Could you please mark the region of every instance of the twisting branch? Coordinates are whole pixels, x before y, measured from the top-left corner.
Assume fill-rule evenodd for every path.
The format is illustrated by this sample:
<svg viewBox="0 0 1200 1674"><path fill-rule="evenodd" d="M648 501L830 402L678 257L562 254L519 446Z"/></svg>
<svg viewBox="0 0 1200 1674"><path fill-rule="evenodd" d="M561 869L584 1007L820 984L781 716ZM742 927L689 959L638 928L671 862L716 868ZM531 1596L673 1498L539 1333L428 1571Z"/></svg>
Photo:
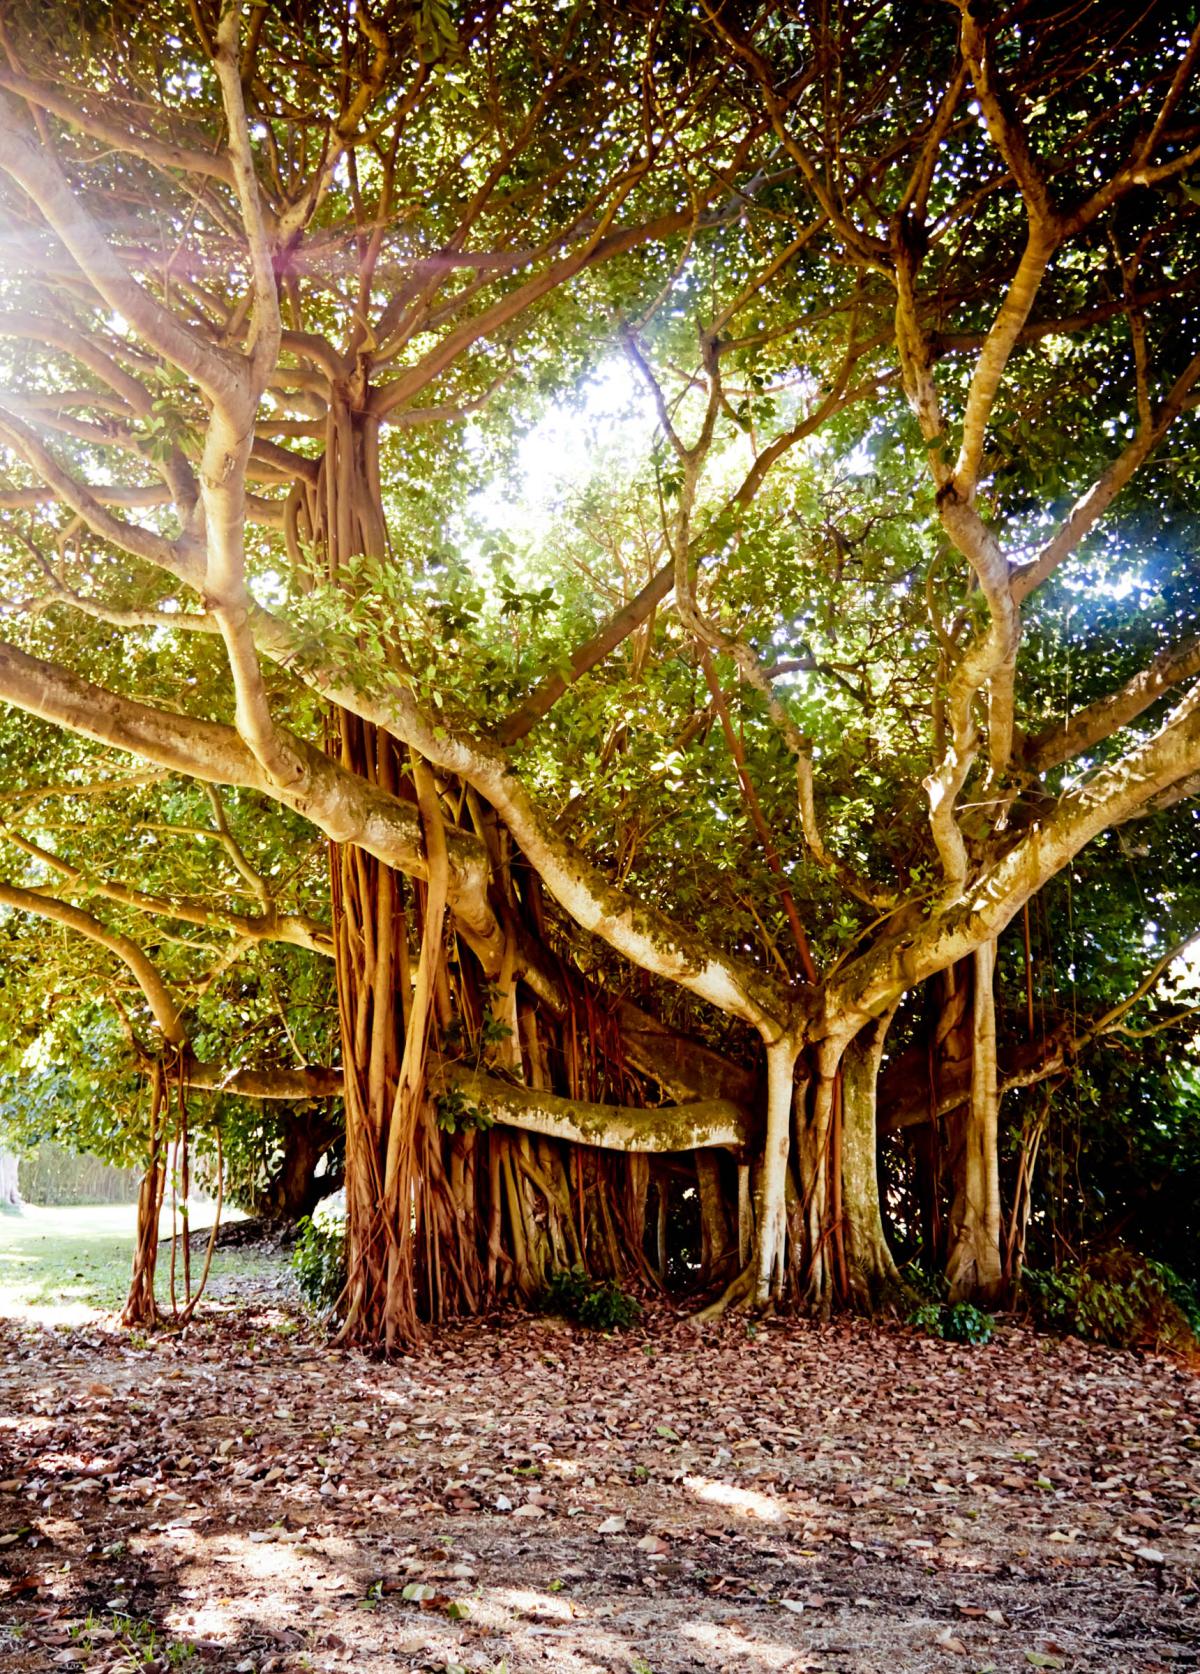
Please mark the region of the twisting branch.
<svg viewBox="0 0 1200 1674"><path fill-rule="evenodd" d="M273 898L265 878L251 866L230 827L219 786L209 783L205 788L214 816L217 832L222 844L237 870L258 898L265 912L273 911Z"/></svg>
<svg viewBox="0 0 1200 1674"><path fill-rule="evenodd" d="M708 393L703 421L695 442L685 444L673 422L662 388L633 337L626 337L630 353L651 391L662 427L683 468L673 539L668 541L673 554L676 605L684 625L701 649L702 658L716 648L732 657L742 678L764 699L769 716L795 759L799 815L806 843L815 860L857 898L878 909L894 905L894 895L878 890L826 847L816 812L811 746L775 691L771 677L748 644L707 618L696 603L692 575L693 545L691 534L691 519L703 464L711 446L722 399L718 342L709 332L701 336ZM815 970L797 914L793 926L805 971Z"/></svg>
<svg viewBox="0 0 1200 1674"><path fill-rule="evenodd" d="M33 137L18 116L9 97L0 94L0 166L28 196L74 260L81 274L107 305L121 315L155 351L196 382L213 400L235 398L242 382L235 359L186 326L130 276L67 181L55 157Z"/></svg>
<svg viewBox="0 0 1200 1674"><path fill-rule="evenodd" d="M0 837L72 883L83 894L96 897L158 917L171 918L201 927L229 929L248 944L275 942L296 946L327 956L332 956L332 942L328 927L299 914L278 914L268 900L262 917L254 918L190 900L162 897L97 876L45 848L11 828L0 827ZM30 886L28 892L40 896L44 890Z"/></svg>
<svg viewBox="0 0 1200 1674"><path fill-rule="evenodd" d="M56 498L77 514L95 535L163 570L192 587L200 588L203 574L196 545L190 535L171 542L143 526L115 517L90 489L65 470L31 430L14 414L0 407L0 441L13 450L53 492Z"/></svg>
<svg viewBox="0 0 1200 1674"><path fill-rule="evenodd" d="M61 924L112 952L125 964L138 984L165 1040L172 1046L181 1047L186 1044L187 1036L178 1007L158 969L140 947L128 937L109 930L93 915L60 899L7 883L0 883L0 904Z"/></svg>
<svg viewBox="0 0 1200 1674"><path fill-rule="evenodd" d="M1025 748L1022 765L1026 771L1039 776L1095 747L1140 716L1170 688L1200 675L1200 634L1164 649L1147 667L1139 671L1114 692L1091 703L1060 722L1052 724L1029 740Z"/></svg>
<svg viewBox="0 0 1200 1674"><path fill-rule="evenodd" d="M228 143L251 260L254 308L248 355L239 363L236 389L215 400L204 448L200 480L206 516L207 552L204 599L222 634L234 686L237 728L274 784L295 782L304 770L275 727L250 624L250 600L245 579L244 506L246 471L254 441L254 418L258 403L278 359L281 325L275 279L253 163L239 68L241 0L230 0L223 9L216 36L215 59L228 129Z"/></svg>

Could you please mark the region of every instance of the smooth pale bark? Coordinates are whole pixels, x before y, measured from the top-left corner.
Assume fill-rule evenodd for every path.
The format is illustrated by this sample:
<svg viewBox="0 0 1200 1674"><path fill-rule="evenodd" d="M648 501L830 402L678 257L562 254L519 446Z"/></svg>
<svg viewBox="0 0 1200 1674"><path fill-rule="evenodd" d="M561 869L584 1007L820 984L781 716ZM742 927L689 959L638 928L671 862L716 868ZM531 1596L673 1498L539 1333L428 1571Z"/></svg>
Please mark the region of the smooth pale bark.
<svg viewBox="0 0 1200 1674"><path fill-rule="evenodd" d="M782 1293L786 1276L787 1194L788 1159L791 1135L795 1069L799 1051L797 1040L785 1034L767 1046L767 1127L760 1174L756 1221L757 1243L753 1299L760 1306Z"/></svg>
<svg viewBox="0 0 1200 1674"><path fill-rule="evenodd" d="M21 1203L18 1179L19 1167L19 1160L15 1153L0 1151L0 1206L19 1208Z"/></svg>
<svg viewBox="0 0 1200 1674"><path fill-rule="evenodd" d="M234 1067L192 1060L185 1062L182 1072L187 1086L193 1090L218 1092L251 1099L269 1101L297 1101L339 1097L344 1086L340 1068L319 1066L264 1068Z"/></svg>
<svg viewBox="0 0 1200 1674"><path fill-rule="evenodd" d="M588 1103L525 1086L518 1086L474 1070L444 1064L430 1068L429 1085L433 1091L457 1091L471 1108L494 1122L583 1145L626 1152L667 1153L714 1147L742 1151L748 1139L748 1119L742 1108L725 1100L705 1100L686 1105L644 1108Z"/></svg>
<svg viewBox="0 0 1200 1674"><path fill-rule="evenodd" d="M998 1085L994 986L996 943L988 940L974 954L973 1040L971 1093L950 1215L950 1244L946 1275L951 1300L996 1301L1002 1288L1001 1227L998 1150L999 1089Z"/></svg>
<svg viewBox="0 0 1200 1674"><path fill-rule="evenodd" d="M902 1285L884 1231L878 1188L876 1099L883 1048L893 1013L886 1014L848 1044L842 1060L842 1139L841 1146L843 1233L849 1289L855 1302L870 1309L886 1290Z"/></svg>

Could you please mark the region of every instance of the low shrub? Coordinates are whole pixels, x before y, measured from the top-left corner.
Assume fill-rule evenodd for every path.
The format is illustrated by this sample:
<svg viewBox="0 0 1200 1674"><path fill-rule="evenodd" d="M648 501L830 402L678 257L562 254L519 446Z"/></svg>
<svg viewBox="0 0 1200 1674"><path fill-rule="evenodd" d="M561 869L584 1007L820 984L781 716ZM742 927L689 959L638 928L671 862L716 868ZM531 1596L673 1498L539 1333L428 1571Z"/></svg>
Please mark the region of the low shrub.
<svg viewBox="0 0 1200 1674"><path fill-rule="evenodd" d="M927 1302L919 1305L909 1314L909 1323L926 1334L951 1342L969 1345L984 1345L991 1340L994 1330L994 1321L991 1315L967 1302L943 1303Z"/></svg>
<svg viewBox="0 0 1200 1674"><path fill-rule="evenodd" d="M346 1238L344 1194L340 1193L317 1208L312 1217L304 1217L297 1224L297 1237L292 1256L292 1263L302 1296L311 1307L327 1312L334 1308L343 1291L346 1281Z"/></svg>
<svg viewBox="0 0 1200 1674"><path fill-rule="evenodd" d="M549 1275L542 1297L542 1304L546 1311L562 1314L589 1328L602 1331L623 1330L633 1325L641 1315L640 1305L614 1282L594 1280L581 1266L566 1270L556 1270Z"/></svg>
<svg viewBox="0 0 1200 1674"><path fill-rule="evenodd" d="M1195 1351L1200 1335L1200 1303L1195 1290L1168 1266L1120 1246L1087 1256L1081 1263L1054 1271L1024 1270L1021 1289L1037 1325L1121 1348L1160 1348Z"/></svg>

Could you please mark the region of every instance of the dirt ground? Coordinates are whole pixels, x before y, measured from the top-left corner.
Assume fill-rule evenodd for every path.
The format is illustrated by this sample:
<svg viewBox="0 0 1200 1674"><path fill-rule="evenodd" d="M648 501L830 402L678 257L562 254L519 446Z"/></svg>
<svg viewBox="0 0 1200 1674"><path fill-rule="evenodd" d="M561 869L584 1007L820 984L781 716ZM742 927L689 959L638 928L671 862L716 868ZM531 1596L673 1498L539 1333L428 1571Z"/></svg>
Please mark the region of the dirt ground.
<svg viewBox="0 0 1200 1674"><path fill-rule="evenodd" d="M601 1338L554 1321L508 1318L440 1332L419 1353L389 1364L332 1349L284 1307L261 1297L220 1313L178 1339L133 1340L102 1324L71 1330L0 1322L0 1665L10 1674L56 1669L273 1671L558 1670L571 1674L815 1671L882 1674L1059 1668L1090 1674L1147 1674L1200 1668L1200 1379L1195 1370L1005 1328L989 1347L959 1348L896 1329L728 1319L701 1334L663 1309L622 1337Z"/></svg>

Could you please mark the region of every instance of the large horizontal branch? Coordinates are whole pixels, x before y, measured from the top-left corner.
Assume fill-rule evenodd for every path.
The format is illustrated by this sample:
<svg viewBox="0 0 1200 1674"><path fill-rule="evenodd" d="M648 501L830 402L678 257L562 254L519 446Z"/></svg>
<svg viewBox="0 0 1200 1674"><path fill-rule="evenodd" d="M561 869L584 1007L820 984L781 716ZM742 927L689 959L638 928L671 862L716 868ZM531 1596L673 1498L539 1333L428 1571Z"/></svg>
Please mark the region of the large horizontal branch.
<svg viewBox="0 0 1200 1674"><path fill-rule="evenodd" d="M440 1063L431 1067L429 1083L434 1093L452 1093L489 1122L573 1143L623 1152L662 1154L714 1147L747 1152L753 1140L753 1121L744 1107L727 1099L711 1099L677 1105L647 1108L580 1101L517 1085L459 1065ZM183 1068L189 1088L254 1099L284 1101L340 1096L342 1089L342 1070L315 1065L298 1068L238 1069L190 1060Z"/></svg>
<svg viewBox="0 0 1200 1674"><path fill-rule="evenodd" d="M1200 636L1192 636L1182 642L1164 649L1155 659L1108 696L1091 703L1064 720L1048 726L1026 743L1023 766L1031 773L1042 774L1095 747L1142 714L1169 689L1200 674Z"/></svg>
<svg viewBox="0 0 1200 1674"><path fill-rule="evenodd" d="M298 779L285 785L274 785L234 728L146 706L90 682L64 669L0 642L0 699L69 731L197 780L254 789L299 813L336 842L356 844L395 869L423 878L429 874L421 823L414 807L366 782L291 733L287 743L301 769ZM498 968L503 938L487 898L487 863L482 845L471 835L448 827L454 912L467 938L487 968Z"/></svg>
<svg viewBox="0 0 1200 1674"><path fill-rule="evenodd" d="M294 1068L236 1068L188 1059L182 1067L188 1088L265 1101L302 1100L340 1096L342 1091L342 1071L337 1067L309 1066Z"/></svg>
<svg viewBox="0 0 1200 1674"><path fill-rule="evenodd" d="M433 1090L458 1094L472 1110L494 1122L578 1144L625 1152L668 1153L711 1147L742 1151L750 1147L751 1125L744 1109L726 1100L709 1100L674 1106L648 1108L590 1103L516 1085L462 1066L440 1065L431 1070L430 1085Z"/></svg>
<svg viewBox="0 0 1200 1674"><path fill-rule="evenodd" d="M923 923L914 913L896 917L890 935L844 968L826 990L824 1030L849 1037L911 989L999 934L1023 904L1098 834L1133 817L1144 806L1179 783L1194 780L1200 768L1200 689L1193 688L1154 735L1062 796L1054 807L966 887L962 900Z"/></svg>

